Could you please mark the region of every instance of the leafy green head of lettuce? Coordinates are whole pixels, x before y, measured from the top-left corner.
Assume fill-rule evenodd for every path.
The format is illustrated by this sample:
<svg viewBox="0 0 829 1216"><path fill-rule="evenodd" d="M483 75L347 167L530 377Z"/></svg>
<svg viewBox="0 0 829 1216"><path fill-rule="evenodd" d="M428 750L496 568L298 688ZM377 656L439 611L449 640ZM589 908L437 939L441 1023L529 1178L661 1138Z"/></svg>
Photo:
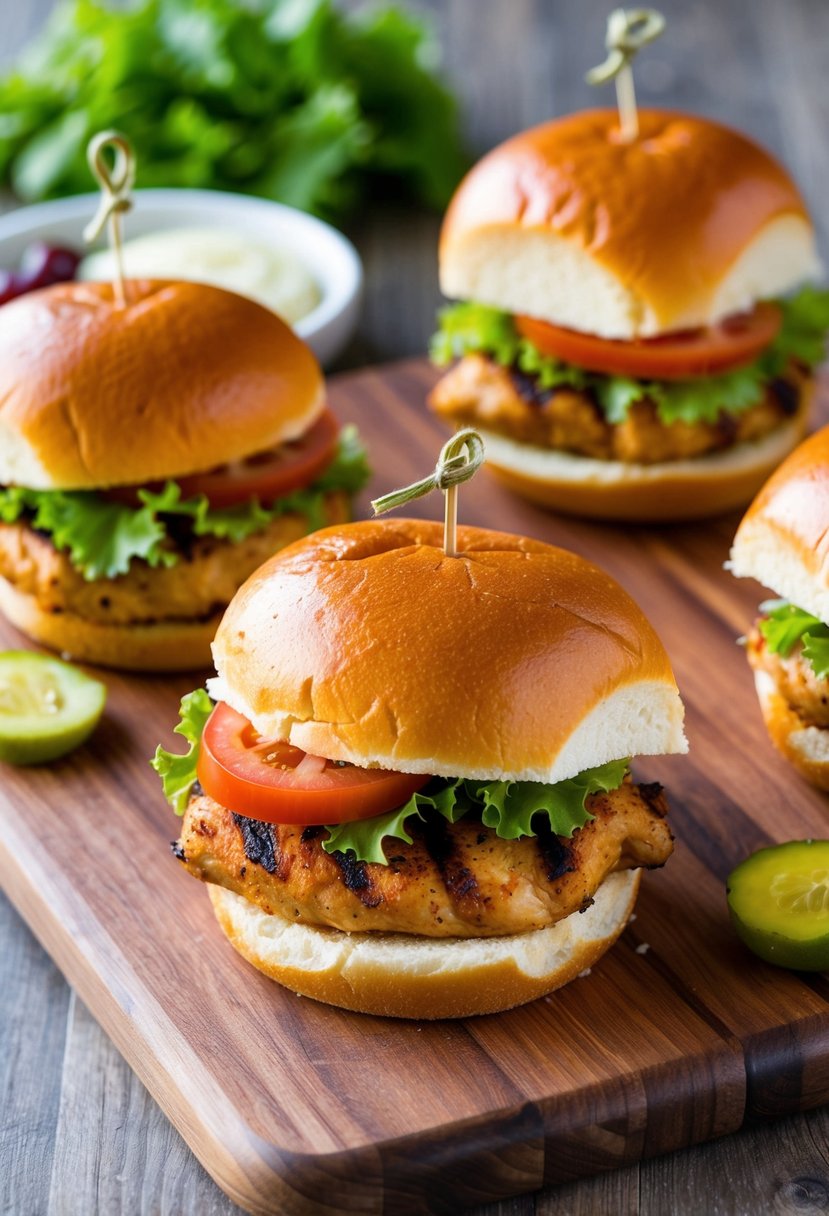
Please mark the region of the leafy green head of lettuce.
<svg viewBox="0 0 829 1216"><path fill-rule="evenodd" d="M25 517L34 528L48 534L56 548L67 552L70 562L89 580L114 577L127 572L132 561L139 558L152 567L171 566L180 561L180 551L169 543L169 524L177 517L187 521L195 537L212 536L238 543L285 514L297 513L306 517L309 532L325 525L325 495L331 491L358 492L370 477L366 454L354 427L344 427L335 459L313 484L263 506L257 499L223 508L212 508L204 495L182 500L180 487L171 480L158 492L144 489L137 492L142 505L135 507L111 501L92 491L40 491L17 487L0 488L0 522L11 523Z"/></svg>
<svg viewBox="0 0 829 1216"><path fill-rule="evenodd" d="M785 659L791 655L798 645L802 645L804 656L819 679L826 679L829 674L829 627L818 618L785 600L769 600L759 606L764 615L758 625L770 652L776 654Z"/></svg>
<svg viewBox="0 0 829 1216"><path fill-rule="evenodd" d="M210 187L259 195L333 217L342 216L390 180L397 193L443 209L467 164L459 140L456 103L435 75L435 48L427 23L400 5L368 6L353 14L332 0L173 0L62 0L44 29L0 80L0 179L26 201L83 192L91 188L85 148L93 133L112 126L126 133L135 148L142 186Z"/></svg>
<svg viewBox="0 0 829 1216"><path fill-rule="evenodd" d="M412 844L409 828L414 820L424 821L429 814L437 814L453 824L467 814L475 814L503 840L536 835L541 826L556 835L569 837L592 818L585 804L590 794L619 788L630 765L627 758L585 771L572 778L552 784L524 781L485 781L456 778L434 778L421 790L414 793L402 806L372 818L327 826L328 837L321 844L326 852L350 852L357 861L388 865L387 849L397 841ZM184 755L158 747L151 764L162 780L164 795L178 815L183 815L197 778L197 767L202 733L214 706L207 693L200 688L181 699L180 722L174 730L188 741L189 747Z"/></svg>
<svg viewBox="0 0 829 1216"><path fill-rule="evenodd" d="M628 376L594 373L545 354L518 333L512 315L486 305L465 301L440 310L438 330L431 343L431 357L440 366L469 353L481 353L504 365L536 378L541 390L568 387L591 392L610 424L623 423L632 405L641 400L652 401L663 424L715 422L722 413L738 415L760 402L769 381L783 374L791 361L813 368L824 358L826 335L829 330L829 291L807 286L787 299L777 301L782 313L781 329L771 344L755 361L719 375L675 381L632 378Z"/></svg>

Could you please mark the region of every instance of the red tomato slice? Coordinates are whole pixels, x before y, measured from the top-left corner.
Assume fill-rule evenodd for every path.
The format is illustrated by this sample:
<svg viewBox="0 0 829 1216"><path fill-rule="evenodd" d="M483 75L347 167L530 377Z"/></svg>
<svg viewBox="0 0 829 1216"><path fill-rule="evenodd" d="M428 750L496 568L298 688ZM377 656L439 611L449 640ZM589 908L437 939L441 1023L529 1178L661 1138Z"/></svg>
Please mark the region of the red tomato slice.
<svg viewBox="0 0 829 1216"><path fill-rule="evenodd" d="M333 824L373 817L403 805L409 797L431 779L427 776L364 768L311 756L290 744L262 740L246 717L220 702L205 725L197 768L198 779L207 794L228 809L246 817L274 823L314 825Z"/></svg>
<svg viewBox="0 0 829 1216"><path fill-rule="evenodd" d="M635 341L614 341L559 327L522 315L514 317L518 331L542 352L591 371L656 379L687 379L714 375L751 362L772 342L780 329L782 315L778 305L762 301L749 313L731 316L714 326Z"/></svg>
<svg viewBox="0 0 829 1216"><path fill-rule="evenodd" d="M204 473L177 478L184 500L204 493L213 507L225 507L256 498L264 505L310 484L333 460L339 437L339 425L331 411L326 409L308 431L297 439L239 461L224 465ZM145 486L112 487L105 496L111 500L138 506L142 504L136 493L141 487L159 491L165 483L160 482Z"/></svg>
<svg viewBox="0 0 829 1216"><path fill-rule="evenodd" d="M178 479L183 499L204 493L213 506L221 507L256 498L267 504L311 483L332 461L337 445L340 428L333 414L327 408L308 431L297 439L270 450L208 472Z"/></svg>

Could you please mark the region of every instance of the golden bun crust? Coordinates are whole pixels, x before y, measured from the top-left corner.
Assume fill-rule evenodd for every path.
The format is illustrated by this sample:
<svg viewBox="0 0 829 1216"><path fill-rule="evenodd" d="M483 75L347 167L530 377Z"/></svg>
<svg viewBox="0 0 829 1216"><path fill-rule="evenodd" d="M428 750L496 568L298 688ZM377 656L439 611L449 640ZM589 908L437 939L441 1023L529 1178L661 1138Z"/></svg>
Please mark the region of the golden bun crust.
<svg viewBox="0 0 829 1216"><path fill-rule="evenodd" d="M811 784L824 791L829 791L829 730L805 724L780 693L771 675L763 670L754 670L755 685L766 728L775 747L798 771Z"/></svg>
<svg viewBox="0 0 829 1216"><path fill-rule="evenodd" d="M446 214L440 241L441 285L446 296L471 299L604 336L625 339L706 324L749 306L759 298L780 294L820 271L810 221L801 195L781 164L746 136L710 120L678 112L640 109L640 137L630 143L621 142L615 109L580 112L542 124L509 139L484 157L463 180Z"/></svg>
<svg viewBox="0 0 829 1216"><path fill-rule="evenodd" d="M760 491L746 513L736 534L731 555L731 570L738 577L750 577L825 621L829 621L829 427L825 427L804 441L780 466Z"/></svg>
<svg viewBox="0 0 829 1216"><path fill-rule="evenodd" d="M92 621L71 613L55 613L42 610L34 596L22 593L0 577L0 611L17 628L34 640L57 651L71 659L114 669L142 672L172 672L202 669L211 666L210 645L221 619L221 612L206 620L180 621L162 621L151 624L106 624Z"/></svg>
<svg viewBox="0 0 829 1216"><path fill-rule="evenodd" d="M534 540L479 528L459 528L459 556L447 558L442 549L442 527L431 522L390 518L328 528L286 548L258 570L236 594L212 647L218 675L211 692L249 718L264 736L283 738L313 754L402 771L470 777L556 781L616 758L685 750L681 705L667 654L638 605L606 573L574 554Z"/></svg>
<svg viewBox="0 0 829 1216"><path fill-rule="evenodd" d="M267 913L237 894L212 884L207 887L219 924L236 950L257 969L296 993L333 1005L378 1016L425 1019L457 1018L498 1012L532 1001L564 985L595 964L620 935L632 912L641 879L639 870L612 874L597 890L594 903L585 913L575 913L549 928L507 937L480 939L424 939L401 934L346 933L296 924Z"/></svg>
<svg viewBox="0 0 829 1216"><path fill-rule="evenodd" d="M114 301L112 284L66 283L29 294L3 307L0 329L0 484L17 484L39 489L101 488L182 476L250 455L302 434L316 418L324 405L322 374L312 353L278 317L253 301L220 289L193 283L134 281L127 284L128 304L122 308Z"/></svg>
<svg viewBox="0 0 829 1216"><path fill-rule="evenodd" d="M724 513L744 505L802 437L807 423L811 386L802 395L799 413L759 440L742 443L716 453L683 460L646 465L594 459L532 447L481 430L487 449L487 467L510 490L545 507L567 514L590 518L637 522L701 519Z"/></svg>

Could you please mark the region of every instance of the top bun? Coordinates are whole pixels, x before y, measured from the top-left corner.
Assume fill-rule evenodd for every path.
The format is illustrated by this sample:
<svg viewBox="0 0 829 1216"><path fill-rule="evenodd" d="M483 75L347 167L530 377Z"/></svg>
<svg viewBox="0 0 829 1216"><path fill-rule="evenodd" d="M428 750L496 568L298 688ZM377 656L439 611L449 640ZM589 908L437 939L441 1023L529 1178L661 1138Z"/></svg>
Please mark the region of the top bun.
<svg viewBox="0 0 829 1216"><path fill-rule="evenodd" d="M806 440L781 464L751 504L736 534L731 554L731 571L738 577L750 577L829 624L829 427L825 427Z"/></svg>
<svg viewBox="0 0 829 1216"><path fill-rule="evenodd" d="M666 652L640 608L607 574L576 555L540 542L480 528L459 528L457 558L444 556L441 525L411 520L363 522L322 530L286 548L259 569L237 593L221 624L213 648L218 675L210 691L250 719L262 735L283 739L313 754L406 772L488 779L506 778L556 782L592 766L633 755L684 751L683 710Z"/></svg>
<svg viewBox="0 0 829 1216"><path fill-rule="evenodd" d="M475 166L460 185L444 221L440 246L441 288L449 297L470 299L608 338L627 339L711 324L724 316L750 308L756 300L783 293L820 271L811 224L801 196L785 170L769 154L745 136L709 120L679 113L644 109L639 111L640 136L630 144L621 141L616 110L586 111L543 124L502 143Z"/></svg>
<svg viewBox="0 0 829 1216"><path fill-rule="evenodd" d="M114 299L112 284L66 283L28 294L4 306L0 315L0 484L16 484L37 489L81 489L133 484L201 472L300 436L318 416L325 402L322 375L313 354L275 314L252 301L217 288L191 283L134 280L127 284L128 304L122 307Z"/></svg>

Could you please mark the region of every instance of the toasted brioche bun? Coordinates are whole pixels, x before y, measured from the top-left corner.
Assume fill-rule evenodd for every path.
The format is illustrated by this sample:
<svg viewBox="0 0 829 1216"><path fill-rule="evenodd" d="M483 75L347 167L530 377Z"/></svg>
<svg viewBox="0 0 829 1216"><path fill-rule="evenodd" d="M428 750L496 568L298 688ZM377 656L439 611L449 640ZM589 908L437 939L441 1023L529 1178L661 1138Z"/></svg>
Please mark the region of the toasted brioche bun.
<svg viewBox="0 0 829 1216"><path fill-rule="evenodd" d="M521 443L478 429L485 441L488 467L509 489L532 501L567 514L620 521L687 520L715 516L744 505L803 436L807 421L811 389L803 393L798 414L756 441L748 441L709 455L648 465L595 459Z"/></svg>
<svg viewBox="0 0 829 1216"><path fill-rule="evenodd" d="M36 489L79 489L134 484L203 471L299 437L324 408L323 377L312 353L274 313L248 299L216 288L193 283L134 281L127 284L128 304L123 308L114 301L112 284L65 283L23 296L3 307L0 329L0 484L17 484Z"/></svg>
<svg viewBox="0 0 829 1216"><path fill-rule="evenodd" d="M822 790L829 791L829 730L812 725L805 724L778 690L774 680L768 672L759 669L754 671L755 685L765 724L771 739L777 749L801 774L809 782Z"/></svg>
<svg viewBox="0 0 829 1216"><path fill-rule="evenodd" d="M71 613L45 611L34 596L20 592L4 578L0 578L0 611L17 628L34 640L76 660L116 669L146 672L168 672L194 670L211 666L210 645L221 619L221 612L205 620L183 621L179 620L127 625L95 622Z"/></svg>
<svg viewBox="0 0 829 1216"><path fill-rule="evenodd" d="M538 998L569 982L596 962L621 934L632 912L640 882L639 870L611 874L597 890L594 904L585 912L576 912L548 928L500 938L430 939L401 934L347 933L301 925L267 913L239 895L210 883L208 890L218 922L236 950L258 970L297 993L333 1005L379 1016L430 1019L465 1017L502 1011Z"/></svg>
<svg viewBox="0 0 829 1216"><path fill-rule="evenodd" d="M829 427L824 427L801 444L776 471L751 504L738 529L731 552L730 567L735 576L752 578L825 622L829 622Z"/></svg>
<svg viewBox="0 0 829 1216"><path fill-rule="evenodd" d="M587 111L542 124L503 143L480 161L462 182L445 217L440 244L440 286L448 297L469 299L608 338L627 339L705 325L752 306L759 299L782 294L820 271L813 231L801 195L782 166L746 136L706 119L672 111L639 110L640 137L630 143L621 142L616 110Z"/></svg>
<svg viewBox="0 0 829 1216"><path fill-rule="evenodd" d="M504 778L556 782L596 765L627 756L685 751L681 703L665 650L639 607L607 574L576 555L538 541L478 528L459 528L459 556L444 556L441 526L430 522L388 519L328 528L290 546L261 567L234 596L212 647L218 678L210 683L212 694L246 716L265 737L279 737L313 754L400 771L493 780Z"/></svg>

